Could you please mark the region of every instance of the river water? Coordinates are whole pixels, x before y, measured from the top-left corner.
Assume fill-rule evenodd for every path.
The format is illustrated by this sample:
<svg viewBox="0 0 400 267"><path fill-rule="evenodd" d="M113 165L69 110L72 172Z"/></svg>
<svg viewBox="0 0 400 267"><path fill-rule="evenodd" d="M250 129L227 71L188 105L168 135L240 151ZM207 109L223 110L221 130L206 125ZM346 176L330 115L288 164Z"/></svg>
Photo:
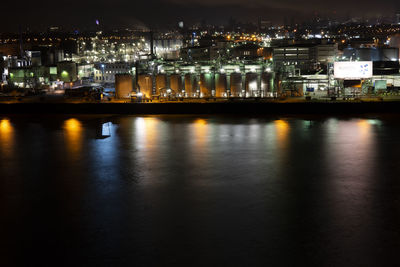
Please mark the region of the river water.
<svg viewBox="0 0 400 267"><path fill-rule="evenodd" d="M161 116L0 116L0 266L57 266L285 266L289 265L320 266L389 266L397 259L400 248L400 117L367 116L362 118L318 117L287 117Z"/></svg>

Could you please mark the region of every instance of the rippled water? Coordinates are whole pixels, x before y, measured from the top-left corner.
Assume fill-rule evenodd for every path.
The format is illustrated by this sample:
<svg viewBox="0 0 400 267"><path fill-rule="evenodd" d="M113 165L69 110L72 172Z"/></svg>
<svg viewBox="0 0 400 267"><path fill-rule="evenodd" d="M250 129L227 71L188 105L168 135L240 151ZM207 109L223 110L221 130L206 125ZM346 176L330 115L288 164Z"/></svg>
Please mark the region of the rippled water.
<svg viewBox="0 0 400 267"><path fill-rule="evenodd" d="M400 128L399 117L341 118L274 118L167 116L74 117L64 116L31 117L27 116L0 116L0 265L7 266L23 263L28 266L159 266L172 265L195 266L267 266L286 265L383 266L395 261L400 250Z"/></svg>

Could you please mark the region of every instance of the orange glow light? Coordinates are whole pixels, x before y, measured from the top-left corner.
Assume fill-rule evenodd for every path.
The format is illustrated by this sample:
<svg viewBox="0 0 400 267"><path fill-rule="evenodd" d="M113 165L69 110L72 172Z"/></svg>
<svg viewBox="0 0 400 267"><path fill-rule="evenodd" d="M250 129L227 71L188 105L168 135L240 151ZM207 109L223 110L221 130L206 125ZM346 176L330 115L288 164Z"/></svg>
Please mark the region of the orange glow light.
<svg viewBox="0 0 400 267"><path fill-rule="evenodd" d="M5 135L10 134L12 131L12 126L9 120L5 119L4 119L0 121L0 133Z"/></svg>
<svg viewBox="0 0 400 267"><path fill-rule="evenodd" d="M82 142L82 126L80 121L76 119L72 118L67 120L66 120L63 127L65 132L66 143L68 151L70 152L72 156L76 156L80 153Z"/></svg>
<svg viewBox="0 0 400 267"><path fill-rule="evenodd" d="M276 120L274 121L277 134L277 136L278 144L283 147L284 145L285 147L288 140L288 136L290 128L289 124L287 121L283 120Z"/></svg>
<svg viewBox="0 0 400 267"><path fill-rule="evenodd" d="M3 153L7 154L11 152L14 144L14 131L13 127L11 123L8 119L3 119L1 120L0 121L0 149Z"/></svg>

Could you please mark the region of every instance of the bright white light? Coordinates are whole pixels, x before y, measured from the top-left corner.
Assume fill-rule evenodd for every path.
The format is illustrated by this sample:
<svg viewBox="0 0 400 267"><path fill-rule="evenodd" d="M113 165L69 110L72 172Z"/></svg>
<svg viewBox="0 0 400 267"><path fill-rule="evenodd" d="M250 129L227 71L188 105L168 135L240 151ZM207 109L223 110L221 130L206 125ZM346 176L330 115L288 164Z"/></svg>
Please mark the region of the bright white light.
<svg viewBox="0 0 400 267"><path fill-rule="evenodd" d="M249 84L250 90L257 90L257 82L252 82Z"/></svg>

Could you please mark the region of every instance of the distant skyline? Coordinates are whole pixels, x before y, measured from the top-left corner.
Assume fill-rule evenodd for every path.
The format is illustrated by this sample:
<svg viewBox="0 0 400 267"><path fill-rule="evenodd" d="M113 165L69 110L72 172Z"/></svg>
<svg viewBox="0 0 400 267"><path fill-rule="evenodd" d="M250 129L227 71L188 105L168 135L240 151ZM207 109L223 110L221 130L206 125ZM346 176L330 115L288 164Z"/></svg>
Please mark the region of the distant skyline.
<svg viewBox="0 0 400 267"><path fill-rule="evenodd" d="M3 4L3 11L0 20L0 31L17 31L20 24L24 28L29 28L42 30L54 25L61 26L67 29L79 28L84 29L94 28L96 19L100 20L100 26L105 26L109 28L120 27L129 27L140 25L147 27L158 27L175 26L176 22L182 20L188 23L205 20L209 23L226 23L232 17L239 21L255 21L260 17L275 23L283 23L285 16L289 21L292 17L297 21L308 20L316 13L326 16L346 17L350 16L369 17L375 18L381 16L388 18L394 17L396 10L400 10L400 5L397 0L387 0L377 1L367 0L362 3L342 0L338 0L330 2L311 0L298 1L294 0L204 0L156 0L136 1L116 0L112 1L96 0L88 0L80 2L72 2L65 0L55 1L45 0L36 2L32 1L22 0L18 2L8 1Z"/></svg>

